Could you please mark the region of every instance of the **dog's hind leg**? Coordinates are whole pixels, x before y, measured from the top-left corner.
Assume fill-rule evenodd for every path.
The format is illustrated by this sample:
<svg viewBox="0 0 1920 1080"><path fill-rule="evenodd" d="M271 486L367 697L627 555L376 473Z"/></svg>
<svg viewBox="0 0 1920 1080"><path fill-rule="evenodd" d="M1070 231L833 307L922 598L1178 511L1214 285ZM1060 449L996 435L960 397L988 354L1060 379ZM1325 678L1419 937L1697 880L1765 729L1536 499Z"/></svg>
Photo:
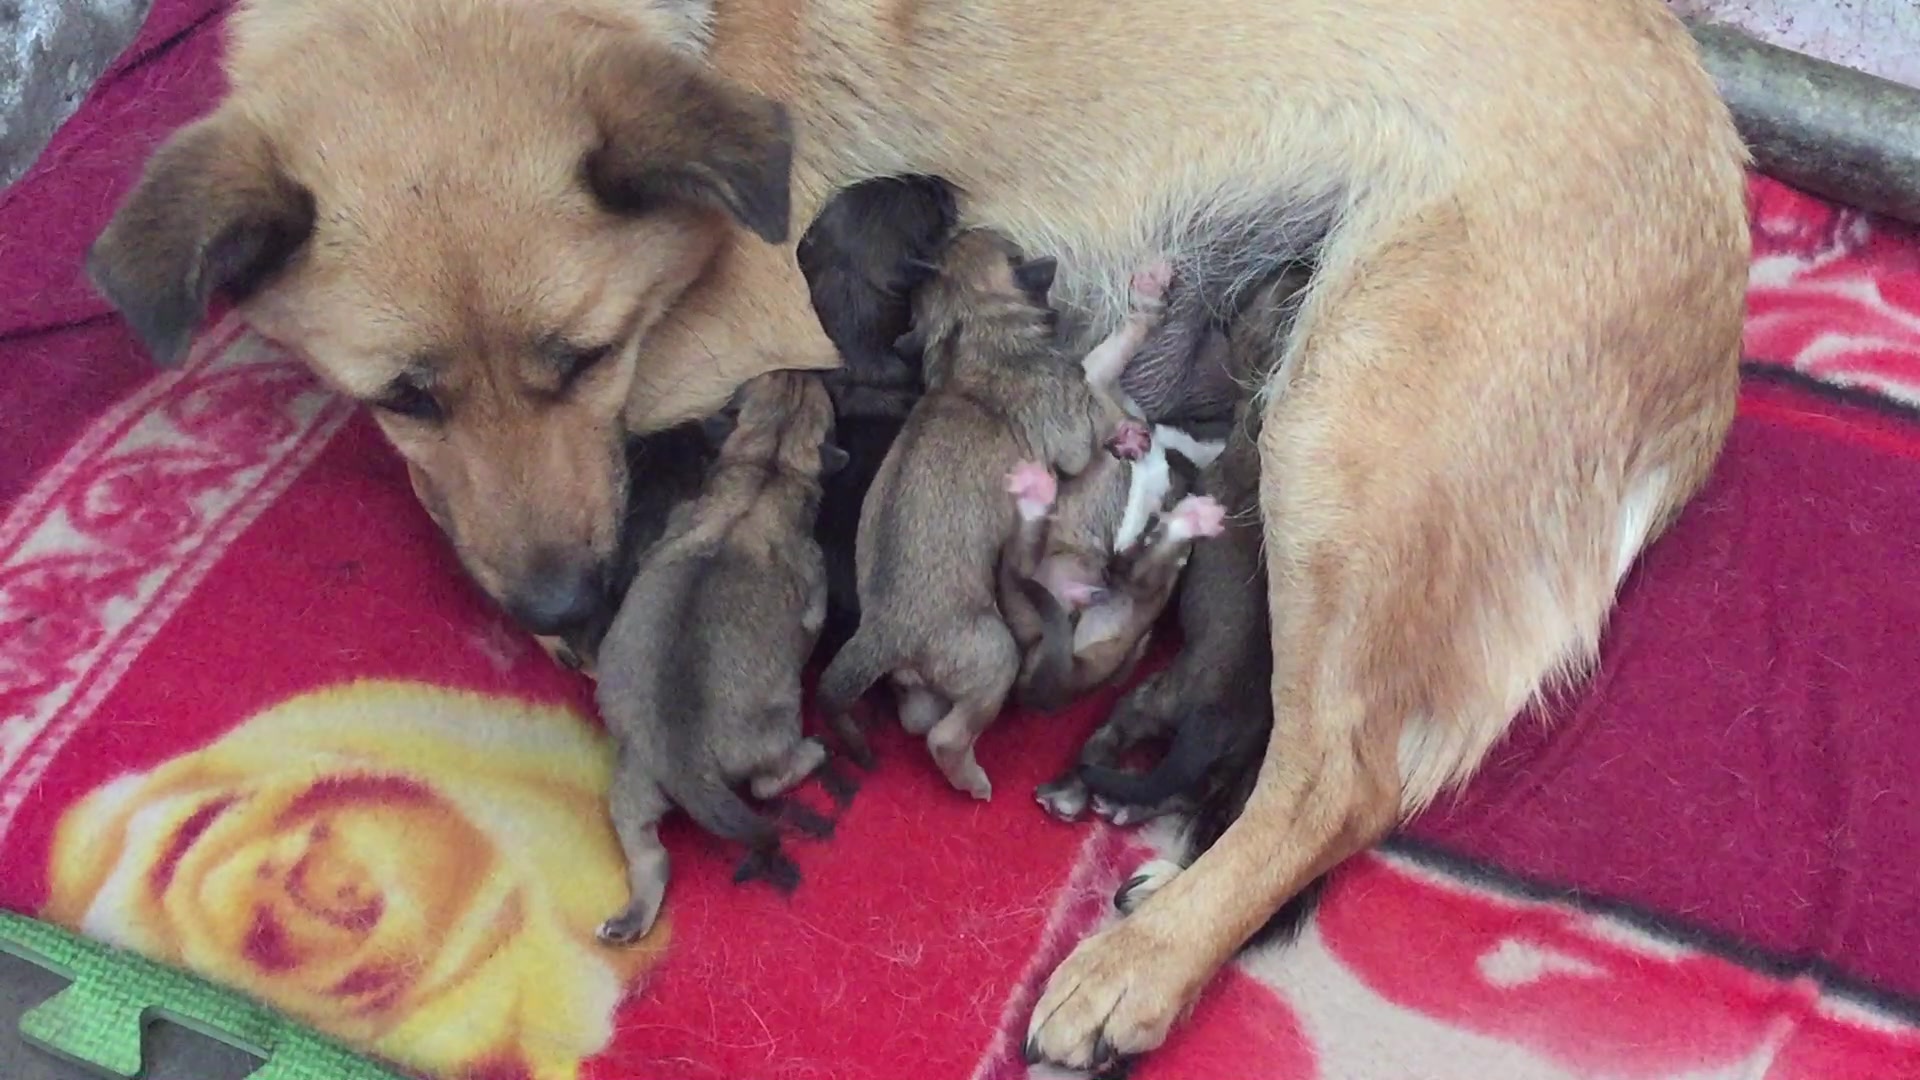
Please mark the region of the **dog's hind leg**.
<svg viewBox="0 0 1920 1080"><path fill-rule="evenodd" d="M935 691L925 686L913 685L902 685L896 682L896 705L899 720L903 729L914 736L924 737L947 712L950 707L949 702Z"/></svg>
<svg viewBox="0 0 1920 1080"><path fill-rule="evenodd" d="M1705 313L1703 328L1675 332L1620 265L1561 247L1549 230L1469 217L1465 203L1397 223L1389 244L1354 251L1310 300L1284 386L1267 404L1261 439L1261 491L1273 644L1273 726L1255 787L1240 816L1192 866L1169 879L1121 923L1082 942L1052 976L1029 1022L1028 1058L1084 1069L1156 1047L1222 964L1285 902L1446 787L1465 779L1547 679L1573 671L1590 658L1617 585L1642 544L1696 488L1723 440L1737 386L1739 246L1700 253L1675 278ZM1560 296L1527 280L1533 268L1584 259L1617 291ZM1661 264L1655 250L1610 255L1628 267ZM1473 417L1470 423L1422 424L1420 416Z"/></svg>
<svg viewBox="0 0 1920 1080"><path fill-rule="evenodd" d="M974 744L980 734L997 718L1017 678L1020 665L1019 648L997 613L979 616L970 630L953 640L941 643L948 651L931 676L951 696L952 707L927 733L928 750L953 787L983 801L991 799L991 782L975 758Z"/></svg>
<svg viewBox="0 0 1920 1080"><path fill-rule="evenodd" d="M609 812L627 864L630 895L628 906L600 926L597 937L608 945L628 946L644 937L658 918L669 877L669 858L657 834L658 820L671 806L650 775L632 763L623 749L621 763L610 789Z"/></svg>
<svg viewBox="0 0 1920 1080"><path fill-rule="evenodd" d="M825 762L828 756L826 748L818 739L802 738L790 744L788 748L763 765L749 780L749 789L755 798L765 800L774 798L801 783Z"/></svg>

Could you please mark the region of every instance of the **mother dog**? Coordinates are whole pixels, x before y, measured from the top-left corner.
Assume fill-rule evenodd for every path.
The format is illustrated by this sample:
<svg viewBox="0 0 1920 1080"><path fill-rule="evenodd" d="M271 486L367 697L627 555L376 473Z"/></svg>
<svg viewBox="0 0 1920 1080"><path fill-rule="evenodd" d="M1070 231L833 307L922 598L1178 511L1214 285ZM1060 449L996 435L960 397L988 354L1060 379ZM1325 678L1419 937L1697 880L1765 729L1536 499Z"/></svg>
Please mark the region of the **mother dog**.
<svg viewBox="0 0 1920 1080"><path fill-rule="evenodd" d="M1162 253L1222 307L1284 258L1313 251L1319 268L1289 337L1274 342L1260 447L1274 653L1274 731L1255 795L1226 836L1121 924L1083 943L1054 974L1031 1022L1029 1053L1075 1067L1153 1048L1245 937L1295 891L1473 770L1518 709L1589 660L1622 574L1707 475L1732 416L1747 255L1741 147L1682 27L1653 0L479 0L253 0L232 17L231 96L163 146L90 255L93 277L162 359L178 357L212 294L231 293L253 325L371 407L475 577L534 629L559 631L600 606L628 486L621 437L710 411L755 372L835 364L794 261L795 234L840 184L881 173L937 173L961 188L965 215L1061 261L1056 293L1093 338L1119 322L1129 270Z"/></svg>

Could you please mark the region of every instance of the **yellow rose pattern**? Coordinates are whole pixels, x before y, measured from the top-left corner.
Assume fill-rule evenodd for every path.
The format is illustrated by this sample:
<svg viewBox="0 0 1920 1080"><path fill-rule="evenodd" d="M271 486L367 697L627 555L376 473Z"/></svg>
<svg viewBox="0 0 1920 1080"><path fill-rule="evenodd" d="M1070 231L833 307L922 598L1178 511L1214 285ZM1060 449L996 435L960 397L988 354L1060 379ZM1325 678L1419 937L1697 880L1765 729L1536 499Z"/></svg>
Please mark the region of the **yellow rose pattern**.
<svg viewBox="0 0 1920 1080"><path fill-rule="evenodd" d="M208 746L98 787L64 816L53 839L47 919L241 989L326 1032L411 1069L446 1077L532 1076L538 1080L568 1080L611 1040L613 1012L631 983L662 954L670 929L663 923L635 950L610 950L595 942L594 930L627 899L622 858L604 810L613 754L604 736L573 711L419 684L362 681L299 696L259 713Z"/></svg>

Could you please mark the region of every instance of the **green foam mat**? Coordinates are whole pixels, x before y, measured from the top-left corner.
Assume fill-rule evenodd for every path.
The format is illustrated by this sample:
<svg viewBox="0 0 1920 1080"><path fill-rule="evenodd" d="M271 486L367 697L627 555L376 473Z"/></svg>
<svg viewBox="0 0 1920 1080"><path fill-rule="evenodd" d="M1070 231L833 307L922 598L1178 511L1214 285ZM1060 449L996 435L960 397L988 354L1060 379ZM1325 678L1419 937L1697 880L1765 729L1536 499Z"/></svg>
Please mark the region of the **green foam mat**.
<svg viewBox="0 0 1920 1080"><path fill-rule="evenodd" d="M64 989L27 1010L18 1021L23 1041L100 1075L132 1079L143 1075L149 1023L162 1019L260 1058L262 1063L246 1080L403 1080L398 1074L246 997L195 976L85 938L48 923L0 911L0 951L71 981Z"/></svg>

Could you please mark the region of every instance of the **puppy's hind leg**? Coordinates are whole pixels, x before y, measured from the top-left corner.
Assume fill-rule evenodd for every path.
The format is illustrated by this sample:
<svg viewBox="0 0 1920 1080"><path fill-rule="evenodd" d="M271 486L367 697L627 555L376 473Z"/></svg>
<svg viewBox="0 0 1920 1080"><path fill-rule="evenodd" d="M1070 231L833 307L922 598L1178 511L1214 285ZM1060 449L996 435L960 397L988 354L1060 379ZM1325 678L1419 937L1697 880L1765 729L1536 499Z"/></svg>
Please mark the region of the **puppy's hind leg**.
<svg viewBox="0 0 1920 1080"><path fill-rule="evenodd" d="M980 734L998 717L1018 675L1020 660L1019 648L997 613L979 616L967 634L945 644L948 650L938 666L936 682L951 694L953 706L927 734L927 745L934 759L953 786L983 801L991 799L991 782L975 758L974 744Z"/></svg>
<svg viewBox="0 0 1920 1080"><path fill-rule="evenodd" d="M657 822L671 806L650 775L636 765L623 747L620 764L610 789L609 812L627 864L630 899L627 906L600 926L596 935L602 943L618 946L631 945L646 935L658 918L669 878L669 858L657 834Z"/></svg>
<svg viewBox="0 0 1920 1080"><path fill-rule="evenodd" d="M794 742L785 750L766 763L749 779L749 789L755 798L765 800L775 798L801 783L827 760L828 754L826 748L818 739L803 738Z"/></svg>
<svg viewBox="0 0 1920 1080"><path fill-rule="evenodd" d="M1092 733L1082 747L1074 765L1052 780L1036 789L1036 801L1051 815L1063 821L1076 821L1085 813L1091 802L1091 794L1079 774L1080 766L1116 767L1127 752L1144 741L1170 731L1179 713L1179 704L1174 687L1163 670L1143 683L1119 702L1111 716Z"/></svg>
<svg viewBox="0 0 1920 1080"><path fill-rule="evenodd" d="M904 685L896 682L896 705L902 729L915 736L925 736L949 710L951 704L934 690L922 685Z"/></svg>

